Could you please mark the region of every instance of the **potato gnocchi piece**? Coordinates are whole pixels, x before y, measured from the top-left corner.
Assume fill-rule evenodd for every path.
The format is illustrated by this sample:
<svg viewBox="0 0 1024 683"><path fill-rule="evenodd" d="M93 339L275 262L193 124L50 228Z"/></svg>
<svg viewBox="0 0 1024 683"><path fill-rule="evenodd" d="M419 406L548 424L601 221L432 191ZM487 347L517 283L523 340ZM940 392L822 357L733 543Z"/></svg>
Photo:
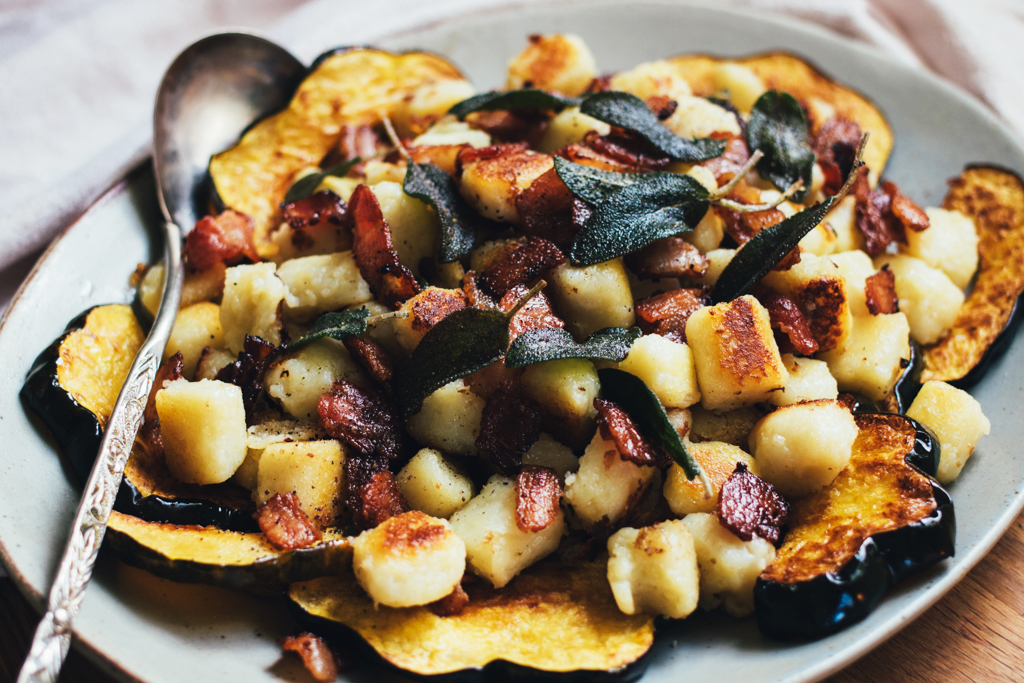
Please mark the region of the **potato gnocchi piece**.
<svg viewBox="0 0 1024 683"><path fill-rule="evenodd" d="M548 292L556 313L564 320L567 328L577 340L581 341L596 331L608 327L632 327L635 322L633 299L627 272L620 257L601 263L584 267L573 267L567 262L550 271Z"/></svg>
<svg viewBox="0 0 1024 683"><path fill-rule="evenodd" d="M220 318L220 306L211 302L200 302L190 306L180 308L162 357L166 360L177 352L181 352L183 360L182 376L191 380L206 347L218 348L224 346L224 336Z"/></svg>
<svg viewBox="0 0 1024 683"><path fill-rule="evenodd" d="M186 308L203 301L216 301L220 299L224 289L226 268L222 262L205 271L193 272L186 272L182 290L180 308ZM161 262L148 267L142 279L139 283L137 292L139 301L143 307L151 316L155 316L162 298L165 268Z"/></svg>
<svg viewBox="0 0 1024 683"><path fill-rule="evenodd" d="M587 45L580 37L573 34L530 35L529 45L509 62L506 89L536 88L560 93L564 95L575 96L583 94L597 74L595 60Z"/></svg>
<svg viewBox="0 0 1024 683"><path fill-rule="evenodd" d="M571 505L584 526L591 528L604 524L613 524L622 518L643 496L657 468L649 466L639 466L621 457L614 441L604 439L597 431L579 462L578 472L566 474L565 500Z"/></svg>
<svg viewBox="0 0 1024 683"><path fill-rule="evenodd" d="M700 138L709 137L714 133L726 133L739 136L742 132L736 115L724 108L702 97L679 95L675 98L677 106L673 114L663 122L666 127L678 136L685 138Z"/></svg>
<svg viewBox="0 0 1024 683"><path fill-rule="evenodd" d="M534 444L523 454L522 461L524 466L530 466L547 467L555 471L563 481L567 473L577 471L579 467L579 460L573 453L572 449L556 440L548 434L542 433Z"/></svg>
<svg viewBox="0 0 1024 683"><path fill-rule="evenodd" d="M639 64L629 70L618 73L612 76L609 83L610 89L626 92L634 95L645 101L655 96L662 96L674 99L678 96L691 96L692 92L688 83L679 71L668 60L658 60Z"/></svg>
<svg viewBox="0 0 1024 683"><path fill-rule="evenodd" d="M318 421L317 405L322 395L330 390L335 380L344 379L361 388L367 388L369 384L359 367L342 343L332 339L323 338L309 343L303 346L289 358L271 368L264 377L264 386L268 396L278 403L286 413L299 420Z"/></svg>
<svg viewBox="0 0 1024 683"><path fill-rule="evenodd" d="M671 520L640 529L628 528L620 529L608 539L607 545L609 556L607 567L608 580L619 609L626 614L649 613L677 619L686 618L697 608L700 590L700 582L697 558L693 539L686 524L681 520Z"/></svg>
<svg viewBox="0 0 1024 683"><path fill-rule="evenodd" d="M225 367L237 360L237 355L225 349L215 348L208 346L203 349L197 362L193 380L198 381L205 379L210 380L216 379L217 374Z"/></svg>
<svg viewBox="0 0 1024 683"><path fill-rule="evenodd" d="M837 266L830 259L802 253L800 263L785 271L772 271L763 280L764 284L793 299L804 314L813 335L822 351L844 347L849 337L852 325L852 316L846 296L845 282Z"/></svg>
<svg viewBox="0 0 1024 683"><path fill-rule="evenodd" d="M515 200L535 180L554 166L552 156L511 146L507 146L499 155L476 158L462 164L462 175L460 179L460 192L472 208L488 219L519 226L521 222Z"/></svg>
<svg viewBox="0 0 1024 683"><path fill-rule="evenodd" d="M617 364L618 368L639 377L658 397L662 404L667 408L686 408L698 402L700 397L692 353L686 343L677 343L658 335L645 335L634 342L626 358Z"/></svg>
<svg viewBox="0 0 1024 683"><path fill-rule="evenodd" d="M440 146L459 146L467 144L474 148L481 148L491 145L491 137L486 132L473 128L466 123L458 120L453 116L439 121L413 140L412 147Z"/></svg>
<svg viewBox="0 0 1024 683"><path fill-rule="evenodd" d="M385 221L391 230L392 242L401 263L412 271L414 275L420 276L420 265L422 261L433 257L437 250L440 238L440 223L435 213L423 202L406 194L398 181L386 180L369 186L378 201Z"/></svg>
<svg viewBox="0 0 1024 683"><path fill-rule="evenodd" d="M925 382L906 414L930 428L938 438L941 446L937 478L941 484L950 484L958 477L981 437L990 433L991 423L982 412L979 402L966 392L940 381Z"/></svg>
<svg viewBox="0 0 1024 683"><path fill-rule="evenodd" d="M598 396L600 385L597 370L591 361L584 359L560 359L535 364L526 367L521 377L521 385L524 396L536 403L540 409L545 428L554 436L574 449L583 449L592 437L596 424L596 411L592 402Z"/></svg>
<svg viewBox="0 0 1024 683"><path fill-rule="evenodd" d="M744 449L748 447L748 436L753 427L764 415L764 411L757 407L748 407L722 412L708 411L698 404L691 409L692 419L690 437L694 442L705 441L721 441Z"/></svg>
<svg viewBox="0 0 1024 683"><path fill-rule="evenodd" d="M397 475L396 480L402 495L413 509L421 511L432 517L447 519L471 499L475 489L471 479L440 452L434 449L425 448L416 453Z"/></svg>
<svg viewBox="0 0 1024 683"><path fill-rule="evenodd" d="M785 386L788 379L771 327L767 310L752 296L747 295L729 302L699 309L687 320L686 331L688 343L693 353L702 406L709 410L728 410L754 404L766 400L772 392Z"/></svg>
<svg viewBox="0 0 1024 683"><path fill-rule="evenodd" d="M321 528L333 525L339 519L344 481L344 454L340 443L334 439L302 442L286 442L269 444L259 457L257 469L257 485L253 496L255 503L262 504L277 494L295 493L303 510L315 525Z"/></svg>
<svg viewBox="0 0 1024 683"><path fill-rule="evenodd" d="M516 522L516 491L515 480L499 475L493 475L478 495L451 517L451 528L465 542L468 563L474 572L491 582L495 588L503 587L523 570L555 551L565 530L564 514L559 510L556 520L540 531L521 531Z"/></svg>
<svg viewBox="0 0 1024 683"><path fill-rule="evenodd" d="M243 350L245 335L254 335L277 346L281 343L281 321L280 316L287 294L285 283L276 275L276 265L272 263L258 263L260 264L235 266L226 270L224 292L220 312L221 322L227 347L236 354Z"/></svg>
<svg viewBox="0 0 1024 683"><path fill-rule="evenodd" d="M433 448L455 455L478 455L476 440L480 433L480 424L486 401L472 391L463 379L458 379L437 390L425 399L421 410L407 419L407 432L422 446Z"/></svg>
<svg viewBox="0 0 1024 683"><path fill-rule="evenodd" d="M759 97L767 90L761 78L750 68L741 64L730 62L723 62L715 68L713 77L714 87L719 95L729 100L743 115L748 115Z"/></svg>
<svg viewBox="0 0 1024 683"><path fill-rule="evenodd" d="M407 317L395 319L392 323L395 336L406 353L411 353L430 329L441 320L452 312L467 307L466 295L459 289L443 289L435 287L428 287L404 303L400 310L408 312Z"/></svg>
<svg viewBox="0 0 1024 683"><path fill-rule="evenodd" d="M702 468L711 486L711 496L706 496L702 482L698 479L690 480L678 464L674 464L669 468L663 488L663 494L673 514L682 516L698 512L715 513L719 493L723 484L735 470L737 463L742 462L756 475L759 471L757 463L753 457L738 446L722 442L712 442L687 443L687 449Z"/></svg>
<svg viewBox="0 0 1024 683"><path fill-rule="evenodd" d="M858 250L829 255L829 260L837 266L844 282L844 288L851 313L854 317L871 315L866 304L865 284L866 279L877 272L869 256L865 252Z"/></svg>
<svg viewBox="0 0 1024 683"><path fill-rule="evenodd" d="M543 136L537 146L537 150L544 153L552 153L564 147L581 142L590 131L594 131L600 136L608 135L612 128L606 123L580 113L579 107L571 107L560 112L549 121Z"/></svg>
<svg viewBox="0 0 1024 683"><path fill-rule="evenodd" d="M403 136L418 135L427 131L436 123L444 118L452 106L476 94L476 89L469 81L458 79L446 79L426 83L415 89L394 112L392 119L398 133Z"/></svg>
<svg viewBox="0 0 1024 683"><path fill-rule="evenodd" d="M695 513L686 516L683 520L690 532L697 557L700 574L700 593L699 604L703 610L713 610L721 604L729 614L738 617L746 616L754 612L753 591L758 575L775 559L776 549L765 539L755 536L749 541L743 541L720 524L716 515L708 513Z"/></svg>
<svg viewBox="0 0 1024 683"><path fill-rule="evenodd" d="M434 518L419 511L414 510L387 519L375 528L365 531L352 540L353 552L352 565L357 580L376 605L380 604L391 607L409 607L434 602L450 594L459 584L465 571L466 561L466 545L452 530L451 526L446 520Z"/></svg>
<svg viewBox="0 0 1024 683"><path fill-rule="evenodd" d="M923 345L929 345L938 341L952 326L965 299L963 292L950 279L944 272L928 265L922 260L907 255L888 255L875 258L875 264L878 269L887 264L895 276L895 286L901 312L905 313L909 324L911 338Z"/></svg>
<svg viewBox="0 0 1024 683"><path fill-rule="evenodd" d="M209 379L194 383L180 379L168 384L156 394L155 402L168 470L179 481L195 484L217 484L228 480L244 461L247 454L245 413L240 387Z"/></svg>
<svg viewBox="0 0 1024 683"><path fill-rule="evenodd" d="M824 361L795 356L791 354L784 354L782 359L789 375L789 379L785 387L771 395L769 402L776 406L784 406L807 401L814 401L820 399L836 399L838 395L838 387L835 379L829 371L828 365Z"/></svg>
<svg viewBox="0 0 1024 683"><path fill-rule="evenodd" d="M285 310L289 316L299 320L310 320L323 313L370 300L372 296L368 283L362 278L351 250L332 254L308 256L289 260L281 264L277 270L277 275L286 286Z"/></svg>
<svg viewBox="0 0 1024 683"><path fill-rule="evenodd" d="M890 395L910 359L910 328L905 314L901 312L895 314L855 317L852 330L845 347L818 354L818 358L827 362L831 375L836 379L839 390L860 393L876 401L881 401Z"/></svg>
<svg viewBox="0 0 1024 683"><path fill-rule="evenodd" d="M850 459L858 430L852 415L844 405L832 400L818 400L781 407L762 419L754 428L750 435L750 448L757 460L759 475L785 496L795 498L806 496L828 485L845 467Z"/></svg>
<svg viewBox="0 0 1024 683"><path fill-rule="evenodd" d="M907 243L904 252L923 261L928 265L944 272L955 285L962 290L968 286L978 266L979 258L978 248L979 238L974 221L968 216L958 211L932 207L924 209L930 224L923 232L907 231Z"/></svg>

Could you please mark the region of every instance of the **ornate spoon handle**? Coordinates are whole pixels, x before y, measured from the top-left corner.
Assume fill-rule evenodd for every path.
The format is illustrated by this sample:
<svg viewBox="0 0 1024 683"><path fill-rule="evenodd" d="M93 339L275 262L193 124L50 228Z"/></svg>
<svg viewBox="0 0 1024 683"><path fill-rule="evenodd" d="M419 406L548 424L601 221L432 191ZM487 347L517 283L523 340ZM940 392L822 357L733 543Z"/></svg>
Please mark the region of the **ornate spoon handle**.
<svg viewBox="0 0 1024 683"><path fill-rule="evenodd" d="M79 611L101 544L109 517L134 440L142 423L145 406L179 307L183 277L183 270L180 258L180 229L168 221L165 225L165 261L167 274L162 301L147 339L136 356L110 416L96 460L77 511L59 568L50 591L47 609L35 633L29 654L20 671L17 683L56 683L71 642L72 624Z"/></svg>

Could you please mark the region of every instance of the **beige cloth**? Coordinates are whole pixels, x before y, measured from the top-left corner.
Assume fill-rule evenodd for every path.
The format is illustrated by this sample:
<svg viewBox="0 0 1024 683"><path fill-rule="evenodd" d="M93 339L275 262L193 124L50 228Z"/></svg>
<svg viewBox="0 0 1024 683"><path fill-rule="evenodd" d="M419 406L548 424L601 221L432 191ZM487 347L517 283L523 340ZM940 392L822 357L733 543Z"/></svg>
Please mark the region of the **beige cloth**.
<svg viewBox="0 0 1024 683"><path fill-rule="evenodd" d="M45 244L127 170L147 156L152 102L161 74L177 52L199 36L230 26L264 29L307 61L325 47L369 41L380 35L482 7L508 4L508 0L205 0L0 0L0 201L0 311ZM725 4L777 12L815 22L836 32L875 45L897 59L934 70L986 102L1024 137L1024 101L1019 72L1024 63L1024 1L1002 0L734 0Z"/></svg>

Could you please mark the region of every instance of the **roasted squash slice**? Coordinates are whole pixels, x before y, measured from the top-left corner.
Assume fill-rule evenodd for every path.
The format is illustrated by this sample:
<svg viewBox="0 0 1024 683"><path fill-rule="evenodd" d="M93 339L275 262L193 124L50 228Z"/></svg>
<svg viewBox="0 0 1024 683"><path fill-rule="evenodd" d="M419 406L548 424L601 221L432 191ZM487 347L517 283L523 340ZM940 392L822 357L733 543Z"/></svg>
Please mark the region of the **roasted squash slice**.
<svg viewBox="0 0 1024 683"><path fill-rule="evenodd" d="M925 569L954 553L955 519L952 500L936 482L906 462L914 451L918 432L915 423L899 415L865 414L856 416L859 432L849 464L828 487L794 504L790 520L791 528L775 559L759 577L754 590L758 626L766 635L782 638L817 638L834 633L865 617L890 586L909 575Z"/></svg>
<svg viewBox="0 0 1024 683"><path fill-rule="evenodd" d="M455 616L439 617L428 607L400 608L376 607L350 574L293 585L288 593L299 621L327 637L351 638L353 634L390 664L408 673L430 675L462 672L485 682L505 673L527 669L561 673L559 680L590 680L602 676L631 679L642 674L654 636L653 617L642 615L624 615L617 607L609 586L603 561L570 568L550 560L532 567L499 591L480 581L465 586L471 600L463 612Z"/></svg>
<svg viewBox="0 0 1024 683"><path fill-rule="evenodd" d="M970 166L950 182L950 189L943 202L943 208L958 211L974 219L979 238L979 268L974 288L962 306L952 327L941 340L924 351L924 366L920 381L939 380L949 382L961 388L967 388L978 381L992 361L1004 351L1011 341L1019 316L1018 300L1024 290L1024 180L1013 172L989 166Z"/></svg>
<svg viewBox="0 0 1024 683"><path fill-rule="evenodd" d="M380 50L358 48L334 51L318 59L286 109L252 126L236 146L213 157L208 167L215 192L223 206L246 214L254 218L256 249L264 256L272 255L275 248L266 241L279 212L279 204L299 171L319 164L336 144L344 126L373 126L381 122L384 115L393 117L397 109L420 88L445 81L466 81L458 69L441 57L421 52L394 54Z"/></svg>
<svg viewBox="0 0 1024 683"><path fill-rule="evenodd" d="M114 511L110 516L104 546L114 551L122 561L163 578L184 583L201 583L262 593L280 590L288 583L342 573L351 565L352 548L348 539L338 531L326 530L322 541L310 547L291 551L281 551L270 545L261 533L244 533L228 531L214 527L175 525L149 522Z"/></svg>
<svg viewBox="0 0 1024 683"><path fill-rule="evenodd" d="M806 61L788 53L769 53L732 60L728 60L702 55L684 55L668 60L678 69L696 96L711 96L716 94L716 72L719 65L725 62L737 63L750 68L763 82L766 88L787 92L807 106L815 99L833 108L835 113L857 123L862 131L871 132L863 160L877 177L881 176L893 145L892 130L881 111L868 99L851 89L838 84ZM812 120L817 127L825 121Z"/></svg>
<svg viewBox="0 0 1024 683"><path fill-rule="evenodd" d="M83 482L88 478L97 453L105 425L144 336L130 306L117 304L93 307L68 323L65 333L39 355L30 369L20 394L23 401L46 425L75 472Z"/></svg>

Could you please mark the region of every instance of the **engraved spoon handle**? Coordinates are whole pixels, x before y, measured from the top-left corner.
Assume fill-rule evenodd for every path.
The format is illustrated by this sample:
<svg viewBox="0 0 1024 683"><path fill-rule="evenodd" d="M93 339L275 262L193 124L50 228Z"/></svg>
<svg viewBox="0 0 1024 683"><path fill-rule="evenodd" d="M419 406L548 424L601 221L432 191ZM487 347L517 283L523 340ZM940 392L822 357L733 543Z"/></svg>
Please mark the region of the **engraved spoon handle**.
<svg viewBox="0 0 1024 683"><path fill-rule="evenodd" d="M142 423L144 410L179 307L184 272L181 262L181 232L174 223L165 221L165 281L162 300L149 335L139 351L123 385L106 427L98 454L76 514L58 571L51 588L47 609L35 633L30 650L17 679L18 683L56 683L71 642L72 624L77 615L93 570L113 505L134 440Z"/></svg>

